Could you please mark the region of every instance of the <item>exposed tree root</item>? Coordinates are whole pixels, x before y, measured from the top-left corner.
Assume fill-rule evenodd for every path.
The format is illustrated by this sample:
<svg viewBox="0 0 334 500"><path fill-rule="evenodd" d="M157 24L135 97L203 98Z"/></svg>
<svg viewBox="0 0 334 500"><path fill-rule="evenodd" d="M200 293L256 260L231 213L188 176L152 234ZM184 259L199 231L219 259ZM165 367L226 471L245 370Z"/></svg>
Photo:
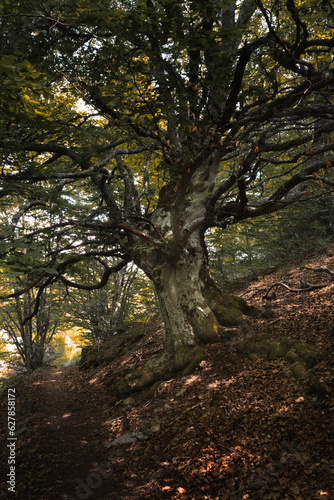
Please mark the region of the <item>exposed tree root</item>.
<svg viewBox="0 0 334 500"><path fill-rule="evenodd" d="M283 282L277 282L272 284L269 288L266 293L262 298L264 299L268 299L269 293L274 287L281 286L291 292L299 293L303 292L307 292L318 289L325 288L333 284L333 282L322 284L316 284L310 283L306 281L301 281L302 288L293 288L289 286ZM307 271L321 272L325 272L334 277L334 271L332 271L326 267L316 267L312 268L307 266Z"/></svg>
<svg viewBox="0 0 334 500"><path fill-rule="evenodd" d="M204 352L201 348L189 349L183 348L173 359L165 352L160 356L149 361L142 368L133 371L125 376L115 384L115 391L118 398L124 397L132 393L139 391L144 388L152 385L159 381L166 380L173 377L178 373L185 375L191 374L194 370L204 358Z"/></svg>

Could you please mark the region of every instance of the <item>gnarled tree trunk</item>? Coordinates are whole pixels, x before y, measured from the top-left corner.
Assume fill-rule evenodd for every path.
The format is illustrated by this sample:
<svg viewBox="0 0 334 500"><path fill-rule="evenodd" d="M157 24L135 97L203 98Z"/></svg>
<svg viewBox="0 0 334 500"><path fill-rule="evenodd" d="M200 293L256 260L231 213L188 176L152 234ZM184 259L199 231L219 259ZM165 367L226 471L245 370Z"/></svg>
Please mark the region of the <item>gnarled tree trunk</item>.
<svg viewBox="0 0 334 500"><path fill-rule="evenodd" d="M202 343L215 342L220 341L220 325L237 325L242 319L242 314L251 311L243 300L225 293L218 288L213 281L210 274L204 240L203 232L193 232L186 245L176 255L163 259L160 252L154 250L144 253L139 257L140 265L154 283L159 300L166 331L164 350L161 356L147 363L143 369L127 376L124 384L119 386L120 392L130 392L141 388L167 376L172 373L198 364L203 357L203 351L198 345Z"/></svg>
<svg viewBox="0 0 334 500"><path fill-rule="evenodd" d="M194 346L196 339L206 342L219 340L218 330L219 324L207 300L205 291L209 281L209 270L202 235L198 234L193 234L188 243L180 252L175 260L167 261L158 268L153 269L152 278L155 285L165 323L166 333L166 350L177 359L180 348Z"/></svg>

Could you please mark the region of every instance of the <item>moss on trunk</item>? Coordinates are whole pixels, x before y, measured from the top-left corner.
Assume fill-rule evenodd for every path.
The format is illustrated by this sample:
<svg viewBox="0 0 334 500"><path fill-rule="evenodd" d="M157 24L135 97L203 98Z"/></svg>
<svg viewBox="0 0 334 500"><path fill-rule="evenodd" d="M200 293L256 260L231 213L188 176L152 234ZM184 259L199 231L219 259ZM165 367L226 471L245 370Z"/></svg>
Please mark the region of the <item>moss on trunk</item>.
<svg viewBox="0 0 334 500"><path fill-rule="evenodd" d="M208 279L203 294L206 300L220 325L225 326L238 326L243 320L242 315L258 316L262 313L260 310L252 306L249 306L245 300L235 295L224 292L216 285L212 279Z"/></svg>

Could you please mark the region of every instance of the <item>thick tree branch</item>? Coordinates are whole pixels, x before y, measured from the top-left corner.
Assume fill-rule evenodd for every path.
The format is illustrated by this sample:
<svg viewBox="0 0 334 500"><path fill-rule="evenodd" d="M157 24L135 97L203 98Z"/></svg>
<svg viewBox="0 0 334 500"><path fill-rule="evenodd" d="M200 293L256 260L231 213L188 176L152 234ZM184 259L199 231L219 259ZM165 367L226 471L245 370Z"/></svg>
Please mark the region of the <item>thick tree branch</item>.
<svg viewBox="0 0 334 500"><path fill-rule="evenodd" d="M35 303L33 311L27 316L23 319L22 323L22 327L24 327L28 322L30 320L35 316L36 316L39 310L42 296L44 291L55 279L54 277L49 277L46 281L42 286L40 286L35 299Z"/></svg>
<svg viewBox="0 0 334 500"><path fill-rule="evenodd" d="M240 92L244 77L244 73L246 69L248 63L254 50L267 42L267 37L263 38L260 38L251 43L245 43L242 48L235 68L232 82L230 86L228 98L223 112L221 116L219 121L220 125L224 127L229 122L235 111L238 98Z"/></svg>
<svg viewBox="0 0 334 500"><path fill-rule="evenodd" d="M136 188L133 176L131 172L124 163L121 158L117 158L117 166L124 183L124 207L126 215L134 214L140 215L141 211L139 196L138 192Z"/></svg>
<svg viewBox="0 0 334 500"><path fill-rule="evenodd" d="M257 4L256 0L244 0L241 5L239 12L238 18L236 22L236 25L240 27L246 25L253 15L256 9Z"/></svg>
<svg viewBox="0 0 334 500"><path fill-rule="evenodd" d="M0 148L3 148L4 150L21 151L29 151L41 153L54 153L60 156L66 156L72 159L75 163L79 165L85 169L91 166L84 155L81 155L71 148L52 143L48 143L44 144L40 143L29 143L25 142L0 140Z"/></svg>
<svg viewBox="0 0 334 500"><path fill-rule="evenodd" d="M59 180L74 181L87 178L109 164L116 158L120 156L131 156L148 150L147 146L140 146L135 148L116 148L101 161L93 165L89 165L88 160L88 155L92 156L93 152L79 154L71 149L63 148L59 148L58 153L52 158L46 161L43 165L45 166L56 161L62 156L66 156L74 160L76 164L84 167L84 170L80 172L57 172L38 174L31 173L27 170L13 174L0 174L0 179L6 182L15 181L23 181L38 182L46 180ZM47 144L29 143L26 149L26 145L19 142L12 142L0 141L0 147L7 149L18 151L33 151L39 153L52 153L55 149L54 144ZM103 149L111 149L109 147ZM94 151L95 154L99 151Z"/></svg>
<svg viewBox="0 0 334 500"><path fill-rule="evenodd" d="M47 204L45 200L34 200L32 201L27 203L23 205L17 213L13 216L12 221L11 227L13 231L14 231L20 219L32 208L38 206L47 206Z"/></svg>
<svg viewBox="0 0 334 500"><path fill-rule="evenodd" d="M119 272L123 268L129 263L130 259L126 258L116 265L112 267L105 265L105 270L101 278L100 282L93 285L86 285L72 282L63 276L59 276L56 278L67 286L82 290L95 290L103 288L107 283L111 274Z"/></svg>

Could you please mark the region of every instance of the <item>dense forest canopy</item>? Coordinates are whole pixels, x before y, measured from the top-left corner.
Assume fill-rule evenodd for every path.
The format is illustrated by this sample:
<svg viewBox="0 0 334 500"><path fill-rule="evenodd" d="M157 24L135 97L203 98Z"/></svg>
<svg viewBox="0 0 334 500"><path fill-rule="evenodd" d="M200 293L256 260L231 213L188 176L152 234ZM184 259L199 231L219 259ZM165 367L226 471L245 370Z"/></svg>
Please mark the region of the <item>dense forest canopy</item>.
<svg viewBox="0 0 334 500"><path fill-rule="evenodd" d="M90 290L104 287L111 275L133 262L153 281L166 327L165 353L149 367L150 373L180 368L188 363L196 340L210 341L218 338L218 325L224 322L228 298L215 286L209 271L205 234L211 227L225 229L244 220L270 214L297 201L318 196L324 186L331 190L333 155L332 133L334 128L333 7L330 1L265 1L257 0L187 1L167 0L105 1L67 0L56 2L3 1L2 7L0 76L1 80L1 238L2 266L9 278L16 280L15 298L31 287L38 287L35 314L43 291L54 283ZM81 269L90 261L100 269L100 277L93 283L85 281Z"/></svg>

